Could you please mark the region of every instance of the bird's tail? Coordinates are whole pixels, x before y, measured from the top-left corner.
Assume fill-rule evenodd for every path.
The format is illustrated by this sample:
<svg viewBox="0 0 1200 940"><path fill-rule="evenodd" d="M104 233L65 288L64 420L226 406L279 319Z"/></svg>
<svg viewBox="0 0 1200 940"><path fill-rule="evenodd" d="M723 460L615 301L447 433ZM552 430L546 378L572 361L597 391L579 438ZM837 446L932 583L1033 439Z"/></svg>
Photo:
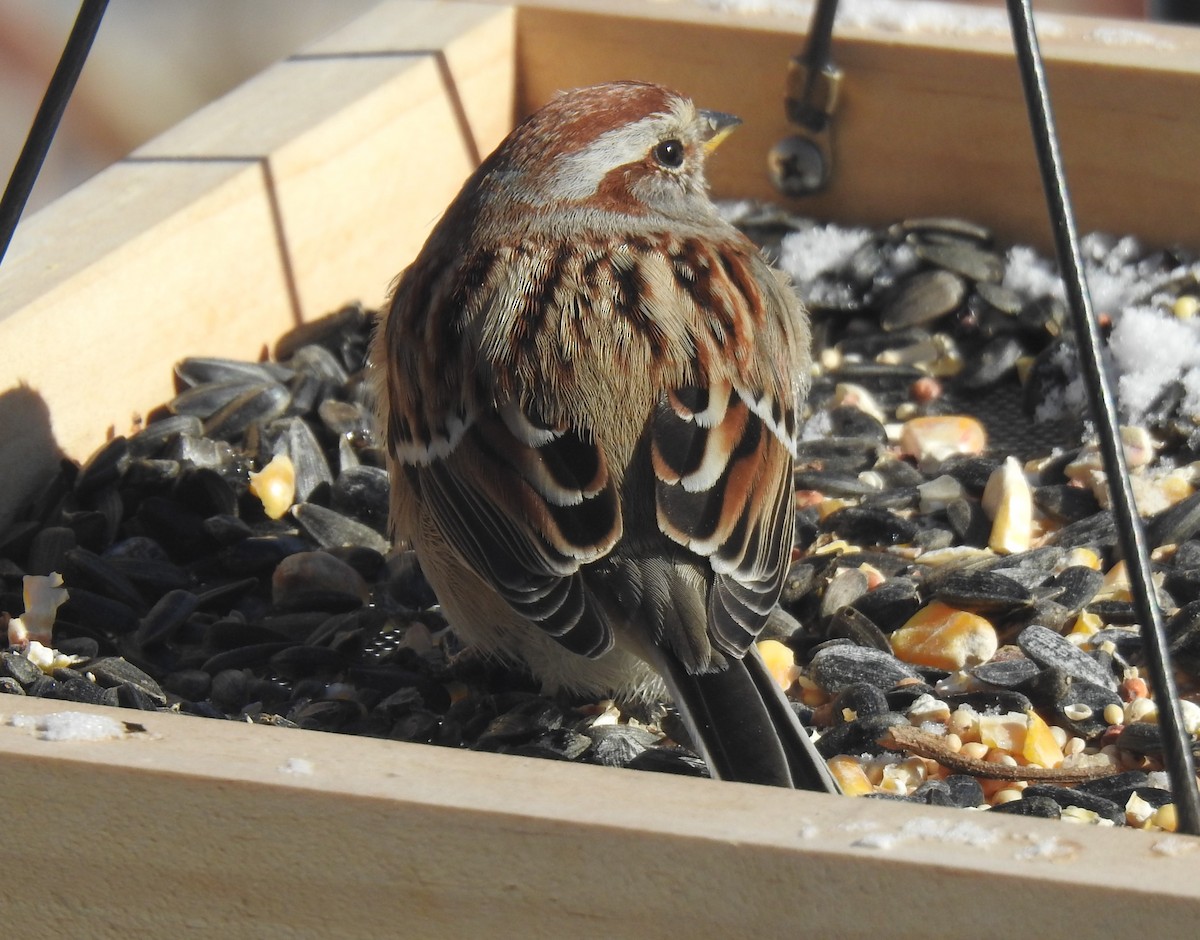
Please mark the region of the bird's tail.
<svg viewBox="0 0 1200 940"><path fill-rule="evenodd" d="M698 674L690 673L672 656L664 671L670 692L714 778L833 793L841 791L783 693L766 668L756 648L751 646L742 660L730 658L726 669Z"/></svg>

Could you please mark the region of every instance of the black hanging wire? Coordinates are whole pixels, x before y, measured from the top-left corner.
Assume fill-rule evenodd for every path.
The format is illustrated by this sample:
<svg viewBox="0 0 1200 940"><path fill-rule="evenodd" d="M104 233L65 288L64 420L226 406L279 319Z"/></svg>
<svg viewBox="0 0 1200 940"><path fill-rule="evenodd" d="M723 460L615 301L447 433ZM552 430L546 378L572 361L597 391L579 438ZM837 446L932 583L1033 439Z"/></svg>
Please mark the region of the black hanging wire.
<svg viewBox="0 0 1200 940"><path fill-rule="evenodd" d="M1184 726L1178 694L1167 651L1168 643L1153 584L1144 532L1137 513L1120 438L1117 408L1110 382L1101 361L1101 339L1084 274L1078 239L1031 9L1031 0L1006 0L1038 161L1054 235L1057 257L1073 319L1079 353L1109 485L1111 501L1157 701L1160 727L1163 731L1165 759L1178 816L1178 831L1200 835L1200 804L1190 737Z"/></svg>
<svg viewBox="0 0 1200 940"><path fill-rule="evenodd" d="M52 76L0 202L0 262L2 262L46 156L73 89L89 53L109 0L83 0L57 66Z"/></svg>
<svg viewBox="0 0 1200 940"><path fill-rule="evenodd" d="M832 36L838 4L837 0L817 0L810 23L808 36L804 50L800 57L807 67L808 72L807 87L802 95L800 108L795 116L798 122L814 131L822 131L831 115L814 103L815 85L819 78L832 67Z"/></svg>

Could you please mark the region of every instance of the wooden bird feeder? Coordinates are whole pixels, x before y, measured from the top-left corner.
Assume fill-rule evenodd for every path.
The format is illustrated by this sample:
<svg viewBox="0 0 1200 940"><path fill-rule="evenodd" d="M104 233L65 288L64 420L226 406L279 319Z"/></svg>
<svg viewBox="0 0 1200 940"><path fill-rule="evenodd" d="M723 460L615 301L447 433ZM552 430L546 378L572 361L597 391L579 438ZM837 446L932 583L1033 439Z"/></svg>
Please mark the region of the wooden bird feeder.
<svg viewBox="0 0 1200 940"><path fill-rule="evenodd" d="M0 696L0 790L6 797L4 921L13 936L436 937L906 937L945 931L978 937L1182 935L1200 921L1196 839L1089 827L247 725ZM787 62L802 46L806 20L722 13L681 2L528 0L512 3L391 1L264 72L24 222L0 274L0 343L8 371L0 385L0 528L64 453L80 459L171 394L171 364L189 354L253 358L285 330L357 298L376 306L475 164L523 116L559 89L624 77L665 83L746 121L710 167L716 195L773 198L764 154L791 131L782 108ZM798 209L823 219L877 226L906 216L959 215L989 225L999 237L1049 247L1050 235L1008 32L838 28L835 51L845 75L837 119L837 172L830 188ZM1061 16L1041 36L1080 228L1135 233L1150 243L1200 243L1200 30ZM119 740L50 743L9 720L67 709L133 723Z"/></svg>

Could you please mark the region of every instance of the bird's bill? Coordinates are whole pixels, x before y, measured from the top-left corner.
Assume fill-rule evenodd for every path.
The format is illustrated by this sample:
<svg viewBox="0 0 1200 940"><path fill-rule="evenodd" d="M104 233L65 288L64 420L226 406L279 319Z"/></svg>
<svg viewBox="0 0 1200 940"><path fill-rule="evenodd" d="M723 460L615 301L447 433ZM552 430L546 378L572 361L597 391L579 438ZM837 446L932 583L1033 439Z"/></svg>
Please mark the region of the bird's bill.
<svg viewBox="0 0 1200 940"><path fill-rule="evenodd" d="M717 148L742 121L739 117L731 114L709 110L701 110L700 114L710 129L709 135L705 139L704 147L706 151L710 153Z"/></svg>

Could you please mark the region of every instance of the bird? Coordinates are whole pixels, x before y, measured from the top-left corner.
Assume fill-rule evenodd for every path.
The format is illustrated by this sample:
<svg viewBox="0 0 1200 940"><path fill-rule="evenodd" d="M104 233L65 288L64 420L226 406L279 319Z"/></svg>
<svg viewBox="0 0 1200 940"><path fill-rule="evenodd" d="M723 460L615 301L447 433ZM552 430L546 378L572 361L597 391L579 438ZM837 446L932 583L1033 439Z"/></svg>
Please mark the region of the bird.
<svg viewBox="0 0 1200 940"><path fill-rule="evenodd" d="M370 354L391 480L390 521L395 539L412 547L452 629L469 647L527 668L549 691L634 699L670 694L713 778L829 792L839 788L783 693L767 671L754 643L776 609L791 558L795 520L793 473L800 414L812 370L808 316L787 280L715 207L705 175L707 157L741 121L657 84L622 80L561 92L517 125L466 181L411 264L394 281L373 337Z"/></svg>

